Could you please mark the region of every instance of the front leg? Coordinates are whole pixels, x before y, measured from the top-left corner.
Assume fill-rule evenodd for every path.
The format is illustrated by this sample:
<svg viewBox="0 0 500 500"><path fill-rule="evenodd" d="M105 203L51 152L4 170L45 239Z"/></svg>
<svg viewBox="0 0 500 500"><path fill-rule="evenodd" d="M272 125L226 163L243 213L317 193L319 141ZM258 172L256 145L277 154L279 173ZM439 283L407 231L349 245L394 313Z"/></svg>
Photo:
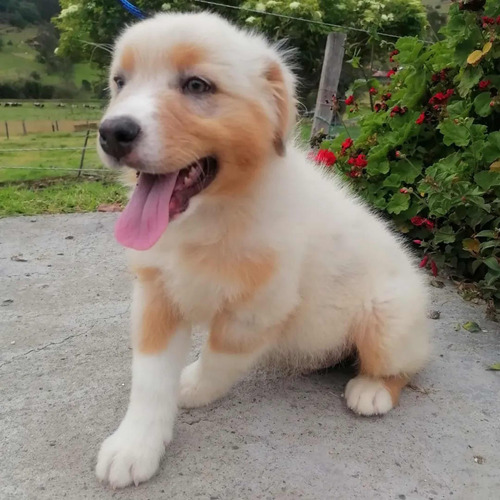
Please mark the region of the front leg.
<svg viewBox="0 0 500 500"><path fill-rule="evenodd" d="M180 315L166 294L161 276L156 270L148 269L140 271L134 291L132 318L133 343L132 382L129 406L125 416L117 430L103 442L98 457L96 472L98 479L108 482L113 488L126 486L132 483L138 484L149 479L157 470L166 445L171 441L176 413L180 372L185 362L190 342L190 331L182 324Z"/></svg>
<svg viewBox="0 0 500 500"><path fill-rule="evenodd" d="M181 377L180 387L179 406L186 408L193 408L209 404L225 395L259 360L268 351L277 332L277 328L253 329L258 326L253 316L223 312L218 315L211 326L209 337L198 359L183 369Z"/></svg>

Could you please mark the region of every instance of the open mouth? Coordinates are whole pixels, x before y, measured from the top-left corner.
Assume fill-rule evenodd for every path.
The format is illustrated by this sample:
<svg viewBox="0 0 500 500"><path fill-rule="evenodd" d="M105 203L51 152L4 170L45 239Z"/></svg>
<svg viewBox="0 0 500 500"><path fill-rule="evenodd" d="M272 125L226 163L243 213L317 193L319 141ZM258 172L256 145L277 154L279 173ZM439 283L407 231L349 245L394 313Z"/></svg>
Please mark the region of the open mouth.
<svg viewBox="0 0 500 500"><path fill-rule="evenodd" d="M188 208L190 199L208 187L216 176L218 168L216 159L212 157L205 157L178 171L164 174L150 174L143 172L137 172L137 184L127 205L117 222L115 229L115 236L119 243L126 247L138 250L146 250L152 247L162 235L171 220Z"/></svg>

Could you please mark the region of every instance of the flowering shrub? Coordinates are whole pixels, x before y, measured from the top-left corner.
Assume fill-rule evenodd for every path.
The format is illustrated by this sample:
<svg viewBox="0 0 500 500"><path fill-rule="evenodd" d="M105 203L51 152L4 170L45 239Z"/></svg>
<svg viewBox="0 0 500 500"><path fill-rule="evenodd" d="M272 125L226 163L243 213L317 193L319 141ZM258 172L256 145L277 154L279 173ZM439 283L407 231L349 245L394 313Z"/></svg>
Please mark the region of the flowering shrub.
<svg viewBox="0 0 500 500"><path fill-rule="evenodd" d="M374 108L361 118L361 135L354 142L344 134L322 145L336 154L335 169L340 170L369 202L392 218L400 231L407 234L424 255L421 266L426 267L435 275L445 268L457 270L460 274L478 283L485 297L500 298L500 2L496 0L461 1L452 5L448 25L441 31L445 39L430 46L415 38L400 39L390 57L395 68L388 88L371 93L375 100Z"/></svg>

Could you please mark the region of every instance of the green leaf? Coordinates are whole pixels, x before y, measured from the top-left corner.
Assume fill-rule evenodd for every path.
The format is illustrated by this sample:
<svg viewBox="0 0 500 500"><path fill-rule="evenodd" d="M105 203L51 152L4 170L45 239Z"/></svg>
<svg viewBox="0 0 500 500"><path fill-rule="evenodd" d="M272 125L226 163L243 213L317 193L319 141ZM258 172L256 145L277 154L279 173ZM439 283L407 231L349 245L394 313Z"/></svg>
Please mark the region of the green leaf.
<svg viewBox="0 0 500 500"><path fill-rule="evenodd" d="M485 230L481 231L474 236L478 237L482 237L495 238L496 236L496 235L495 231L491 230Z"/></svg>
<svg viewBox="0 0 500 500"><path fill-rule="evenodd" d="M487 370L492 371L500 371L500 362L489 366L487 369Z"/></svg>
<svg viewBox="0 0 500 500"><path fill-rule="evenodd" d="M461 70L455 79L455 81L458 85L458 91L461 97L465 97L469 94L470 90L476 86L482 78L483 74L483 70L481 66L474 67L469 65L465 69Z"/></svg>
<svg viewBox="0 0 500 500"><path fill-rule="evenodd" d="M390 170L392 174L397 174L400 178L402 182L409 183L413 183L418 176L421 175L423 166L421 162L412 160L411 162L407 161L402 161L392 162Z"/></svg>
<svg viewBox="0 0 500 500"><path fill-rule="evenodd" d="M402 182L401 176L395 173L391 173L383 182L383 186L393 188L398 188L401 186Z"/></svg>
<svg viewBox="0 0 500 500"><path fill-rule="evenodd" d="M389 166L389 162L387 159L383 159L370 157L368 159L368 165L366 170L369 175L384 174L388 173L390 168Z"/></svg>
<svg viewBox="0 0 500 500"><path fill-rule="evenodd" d="M434 239L433 238L434 243L452 243L456 240L455 234L451 226L447 225L449 226L444 226L440 228L435 232Z"/></svg>
<svg viewBox="0 0 500 500"><path fill-rule="evenodd" d="M454 119L458 118L467 117L469 114L471 108L471 104L464 100L460 100L456 102L451 104L447 108L448 113L450 118Z"/></svg>
<svg viewBox="0 0 500 500"><path fill-rule="evenodd" d="M410 200L410 196L406 194L407 195L400 193L395 193L392 197L388 204L386 209L388 213L398 214L405 210L409 208Z"/></svg>
<svg viewBox="0 0 500 500"><path fill-rule="evenodd" d="M472 333L476 333L481 331L481 329L477 323L475 322L469 321L462 325L463 328L468 331Z"/></svg>
<svg viewBox="0 0 500 500"><path fill-rule="evenodd" d="M488 257L488 258L484 260L484 264L489 268L494 271L500 273L500 265L495 257Z"/></svg>
<svg viewBox="0 0 500 500"><path fill-rule="evenodd" d="M493 132L489 134L487 142L485 147L483 151L484 159L487 163L491 163L495 161L500 158L500 131L496 131L498 132Z"/></svg>
<svg viewBox="0 0 500 500"><path fill-rule="evenodd" d="M401 52L398 55L398 62L401 64L406 64L413 63L420 53L424 46L423 42L417 38L413 37L403 37L398 40L396 44L396 48Z"/></svg>
<svg viewBox="0 0 500 500"><path fill-rule="evenodd" d="M479 186L485 190L489 190L495 186L500 186L500 172L490 171L482 171L475 174L474 179Z"/></svg>
<svg viewBox="0 0 500 500"><path fill-rule="evenodd" d="M473 120L469 119L467 122L469 126L463 123L455 123L454 120L446 119L438 126L438 128L444 136L444 141L445 145L449 146L454 144L460 147L464 147L469 144L471 139L470 134L469 127Z"/></svg>
<svg viewBox="0 0 500 500"><path fill-rule="evenodd" d="M492 112L493 108L490 105L491 97L489 92L483 92L478 94L474 101L474 107L476 112L479 116L484 117L489 116Z"/></svg>

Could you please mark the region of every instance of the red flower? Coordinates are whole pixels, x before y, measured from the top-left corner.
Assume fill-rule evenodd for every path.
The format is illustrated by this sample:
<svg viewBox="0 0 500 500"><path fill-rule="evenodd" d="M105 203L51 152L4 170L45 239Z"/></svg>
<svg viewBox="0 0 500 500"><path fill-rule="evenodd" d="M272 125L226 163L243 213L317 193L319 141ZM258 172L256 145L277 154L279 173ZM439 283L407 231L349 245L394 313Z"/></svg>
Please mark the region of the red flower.
<svg viewBox="0 0 500 500"><path fill-rule="evenodd" d="M378 113L381 109L382 106L381 103L375 103L374 108L375 112L377 112Z"/></svg>
<svg viewBox="0 0 500 500"><path fill-rule="evenodd" d="M371 87L369 91L370 95L375 95L379 92L378 91L376 88L372 87Z"/></svg>
<svg viewBox="0 0 500 500"><path fill-rule="evenodd" d="M357 158L355 160L355 166L362 169L366 167L368 163L364 154L359 154Z"/></svg>
<svg viewBox="0 0 500 500"><path fill-rule="evenodd" d="M418 239L414 239L416 240L413 240L413 243L417 245L421 245L422 241Z"/></svg>
<svg viewBox="0 0 500 500"><path fill-rule="evenodd" d="M389 57L390 62L394 62L394 56L399 54L399 50L396 49L394 50L390 53L390 59Z"/></svg>
<svg viewBox="0 0 500 500"><path fill-rule="evenodd" d="M491 80L481 80L478 85L480 89L482 89L483 90L488 88L491 84L492 83Z"/></svg>
<svg viewBox="0 0 500 500"><path fill-rule="evenodd" d="M423 225L426 219L422 217L418 216L414 216L414 217L410 219L411 223L416 226L418 226L418 227Z"/></svg>
<svg viewBox="0 0 500 500"><path fill-rule="evenodd" d="M427 228L427 229L431 230L434 229L434 223L431 221L427 219L426 219L424 223Z"/></svg>
<svg viewBox="0 0 500 500"><path fill-rule="evenodd" d="M353 140L350 137L346 139L345 140L341 145L342 149L342 154L345 154L346 150L350 148L353 144Z"/></svg>
<svg viewBox="0 0 500 500"><path fill-rule="evenodd" d="M499 25L500 25L500 15L499 15L496 20L496 24Z"/></svg>
<svg viewBox="0 0 500 500"><path fill-rule="evenodd" d="M317 163L322 164L327 166L331 166L335 164L336 160L336 157L334 153L326 149L322 149L320 150L319 150L315 158L314 158Z"/></svg>
<svg viewBox="0 0 500 500"><path fill-rule="evenodd" d="M424 256L419 265L420 269L421 268L425 267L428 261L429 257L427 256L428 255Z"/></svg>
<svg viewBox="0 0 500 500"><path fill-rule="evenodd" d="M401 188L400 191L400 193L404 194L408 194L408 192L409 192L407 188Z"/></svg>
<svg viewBox="0 0 500 500"><path fill-rule="evenodd" d="M432 75L432 81L434 82L438 82L440 79L440 74L436 74L438 73Z"/></svg>
<svg viewBox="0 0 500 500"><path fill-rule="evenodd" d="M400 151L396 151L395 154L396 158L400 158L401 157L401 153Z"/></svg>
<svg viewBox="0 0 500 500"><path fill-rule="evenodd" d="M491 17L486 16L482 16L482 18L483 26L491 24L495 24L495 19Z"/></svg>
<svg viewBox="0 0 500 500"><path fill-rule="evenodd" d="M438 269L436 264L432 259L431 264L431 270L434 277L436 277L438 274Z"/></svg>
<svg viewBox="0 0 500 500"><path fill-rule="evenodd" d="M387 94L382 95L382 100L384 101L389 100L392 96L393 95L389 92L385 93Z"/></svg>
<svg viewBox="0 0 500 500"><path fill-rule="evenodd" d="M349 172L348 171L347 176L353 178L358 178L362 175L360 170L354 168Z"/></svg>
<svg viewBox="0 0 500 500"><path fill-rule="evenodd" d="M392 69L389 72L388 70L387 76L386 74L387 78L388 78L392 77L395 73L396 75L396 70Z"/></svg>
<svg viewBox="0 0 500 500"><path fill-rule="evenodd" d="M417 117L416 124L422 125L420 124L424 123L426 116L425 117L425 112L422 112L418 118Z"/></svg>
<svg viewBox="0 0 500 500"><path fill-rule="evenodd" d="M347 105L355 104L354 103L354 97L355 96L351 95L350 96L346 98L345 103Z"/></svg>
<svg viewBox="0 0 500 500"><path fill-rule="evenodd" d="M455 92L454 89L448 89L445 94L446 98L447 98L451 97L454 93Z"/></svg>

